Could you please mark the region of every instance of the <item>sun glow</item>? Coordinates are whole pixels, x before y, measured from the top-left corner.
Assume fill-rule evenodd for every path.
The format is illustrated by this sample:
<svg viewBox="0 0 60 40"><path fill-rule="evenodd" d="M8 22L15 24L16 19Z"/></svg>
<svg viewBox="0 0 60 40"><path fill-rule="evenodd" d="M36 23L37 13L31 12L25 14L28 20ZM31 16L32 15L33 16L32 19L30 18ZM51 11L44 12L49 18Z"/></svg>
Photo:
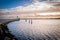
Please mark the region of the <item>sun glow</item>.
<svg viewBox="0 0 60 40"><path fill-rule="evenodd" d="M60 15L60 12L47 12L45 13L38 13L35 15Z"/></svg>

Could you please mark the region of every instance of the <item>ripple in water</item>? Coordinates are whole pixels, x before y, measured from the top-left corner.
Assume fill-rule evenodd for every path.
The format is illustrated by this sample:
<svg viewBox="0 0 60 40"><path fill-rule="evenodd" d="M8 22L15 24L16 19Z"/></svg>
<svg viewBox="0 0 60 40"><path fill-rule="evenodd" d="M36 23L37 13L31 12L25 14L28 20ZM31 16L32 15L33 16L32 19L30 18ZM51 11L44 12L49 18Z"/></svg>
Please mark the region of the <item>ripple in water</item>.
<svg viewBox="0 0 60 40"><path fill-rule="evenodd" d="M50 20L46 20L45 18L45 20L41 19L42 20L32 20L32 25L29 20L25 21L27 20L22 20L14 22L8 24L8 27L12 34L13 34L20 40L59 40L60 38L60 20L56 20L55 18L55 20L51 20L50 18Z"/></svg>

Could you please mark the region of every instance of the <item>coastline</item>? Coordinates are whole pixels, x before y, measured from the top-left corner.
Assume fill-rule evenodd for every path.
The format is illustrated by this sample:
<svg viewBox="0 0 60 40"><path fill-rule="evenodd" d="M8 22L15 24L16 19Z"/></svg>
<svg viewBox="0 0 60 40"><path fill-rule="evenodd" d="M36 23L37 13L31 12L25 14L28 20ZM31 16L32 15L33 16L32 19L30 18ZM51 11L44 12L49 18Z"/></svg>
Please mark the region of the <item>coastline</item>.
<svg viewBox="0 0 60 40"><path fill-rule="evenodd" d="M18 21L20 19L0 19L0 33L1 31L0 35L0 39L3 40L19 40L14 36L16 35L12 35L7 26L7 24L11 22Z"/></svg>

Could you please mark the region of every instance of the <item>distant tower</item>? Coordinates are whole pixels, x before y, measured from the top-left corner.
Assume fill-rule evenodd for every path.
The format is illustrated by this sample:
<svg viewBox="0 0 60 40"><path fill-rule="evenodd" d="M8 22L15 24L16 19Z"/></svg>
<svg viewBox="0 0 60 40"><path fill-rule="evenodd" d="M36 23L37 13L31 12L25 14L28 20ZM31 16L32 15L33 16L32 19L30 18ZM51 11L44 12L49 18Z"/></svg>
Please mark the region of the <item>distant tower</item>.
<svg viewBox="0 0 60 40"><path fill-rule="evenodd" d="M17 15L17 19L20 19L18 17Z"/></svg>

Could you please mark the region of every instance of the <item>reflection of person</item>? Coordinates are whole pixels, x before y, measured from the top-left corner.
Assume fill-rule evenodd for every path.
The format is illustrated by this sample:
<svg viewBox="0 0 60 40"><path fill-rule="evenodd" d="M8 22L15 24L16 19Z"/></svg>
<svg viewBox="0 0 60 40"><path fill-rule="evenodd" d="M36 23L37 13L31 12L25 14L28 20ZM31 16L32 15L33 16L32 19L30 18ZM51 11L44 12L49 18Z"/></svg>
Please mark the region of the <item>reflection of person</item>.
<svg viewBox="0 0 60 40"><path fill-rule="evenodd" d="M27 22L27 19L25 19L25 22Z"/></svg>
<svg viewBox="0 0 60 40"><path fill-rule="evenodd" d="M28 22L32 24L32 20L28 20L30 21Z"/></svg>

